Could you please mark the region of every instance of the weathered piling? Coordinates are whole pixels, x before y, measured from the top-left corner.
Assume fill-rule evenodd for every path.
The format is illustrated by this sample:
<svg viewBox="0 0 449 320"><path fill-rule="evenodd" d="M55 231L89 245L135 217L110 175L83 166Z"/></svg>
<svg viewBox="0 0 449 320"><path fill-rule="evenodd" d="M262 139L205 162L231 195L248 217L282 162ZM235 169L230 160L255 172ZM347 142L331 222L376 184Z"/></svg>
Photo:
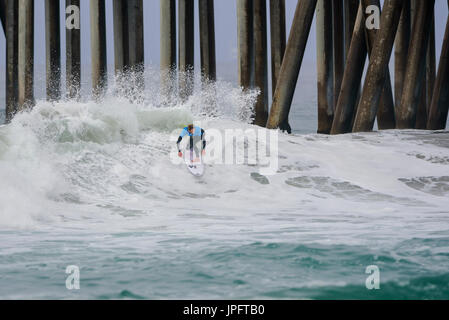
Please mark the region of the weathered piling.
<svg viewBox="0 0 449 320"><path fill-rule="evenodd" d="M428 27L426 32L429 32L429 39L427 48L426 53L425 62L426 68L424 75L422 75L423 79L421 98L418 107L416 118L416 122L415 129L425 130L427 127L428 115L429 111L434 87L436 72L436 64L435 41L435 23L434 8L432 8L432 16L431 21Z"/></svg>
<svg viewBox="0 0 449 320"><path fill-rule="evenodd" d="M435 13L433 9L432 21L430 28L429 44L428 46L426 58L426 95L427 115L431 107L430 106L434 89L436 74L436 55L435 22Z"/></svg>
<svg viewBox="0 0 449 320"><path fill-rule="evenodd" d="M420 115L416 117L416 126L421 126L423 121L427 121L427 119L421 119L423 115L425 116L424 117L428 116L424 114L425 111L426 107L425 102L426 104L426 88L422 87L421 91L419 94L419 101L417 109L417 113ZM415 20L414 18L417 12L420 14L418 10L418 2L422 1L420 0L410 0L411 12L411 29L413 29L414 22ZM397 110L399 110L399 105L397 105ZM424 60L427 58L426 56ZM405 78L404 81L405 83Z"/></svg>
<svg viewBox="0 0 449 320"><path fill-rule="evenodd" d="M432 102L430 107L428 123L427 124L427 129L432 130L442 130L446 128L447 118L448 118L449 98L449 17L446 26L442 49L439 63L437 76L435 82L435 86L432 98Z"/></svg>
<svg viewBox="0 0 449 320"><path fill-rule="evenodd" d="M408 50L410 42L411 22L411 5L410 0L404 0L404 4L395 41L394 51L395 59L395 75L394 73L395 82L394 87L395 105L399 106L401 101L404 79L405 75Z"/></svg>
<svg viewBox="0 0 449 320"><path fill-rule="evenodd" d="M318 110L318 133L323 134L329 134L331 128L334 115L334 94L333 90L334 86L333 77L333 50L332 15L332 2L327 0L318 0L316 8L316 20L317 64Z"/></svg>
<svg viewBox="0 0 449 320"><path fill-rule="evenodd" d="M59 0L45 0L46 42L46 83L47 99L50 101L55 101L60 99L61 95L61 58L60 35L60 5Z"/></svg>
<svg viewBox="0 0 449 320"><path fill-rule="evenodd" d="M283 57L285 52L286 42L286 33L285 10L285 0L270 0L270 23L271 45L271 57L272 79L272 94L274 94L276 87L278 77L282 63Z"/></svg>
<svg viewBox="0 0 449 320"><path fill-rule="evenodd" d="M160 11L161 17L160 21L161 35L161 44L161 69L165 71L170 70L176 65L176 5L175 0L160 0Z"/></svg>
<svg viewBox="0 0 449 320"><path fill-rule="evenodd" d="M351 43L347 57L346 65L339 97L335 111L335 115L332 127L331 134L340 134L352 132L352 122L357 110L356 109L361 81L367 56L367 50L365 32L365 20L362 7L360 4L358 12Z"/></svg>
<svg viewBox="0 0 449 320"><path fill-rule="evenodd" d="M19 12L18 41L18 111L19 111L25 108L31 107L34 102L34 87L33 83L34 77L34 0L19 0L18 3Z"/></svg>
<svg viewBox="0 0 449 320"><path fill-rule="evenodd" d="M133 79L134 95L131 97L132 101L141 101L143 97L144 83L144 42L143 7L143 0L128 0L127 7L128 21L128 40L129 68L133 73Z"/></svg>
<svg viewBox="0 0 449 320"><path fill-rule="evenodd" d="M386 73L386 78L381 96L380 104L379 105L377 115L378 129L383 130L393 129L396 127L395 118L395 108L394 101L393 92L391 84L391 78L389 69L387 66ZM368 53L371 60L371 52L377 36L378 30L374 29L367 29L367 43ZM371 5L374 5L380 8L380 0L362 0L362 4L364 8L365 18L368 18L367 8Z"/></svg>
<svg viewBox="0 0 449 320"><path fill-rule="evenodd" d="M216 63L215 40L215 32L214 9L214 0L199 0L200 43L201 61L201 73L203 82L216 81Z"/></svg>
<svg viewBox="0 0 449 320"><path fill-rule="evenodd" d="M333 15L332 13L333 25L333 58L334 66L333 70L334 74L334 107L337 103L340 90L344 71L345 59L345 47L344 36L345 32L344 23L344 15L343 0L332 0L332 7Z"/></svg>
<svg viewBox="0 0 449 320"><path fill-rule="evenodd" d="M345 47L345 54L344 56L346 60L349 51L352 38L359 7L360 0L344 0L344 27L345 33L344 31Z"/></svg>
<svg viewBox="0 0 449 320"><path fill-rule="evenodd" d="M114 42L115 70L116 75L120 75L129 65L129 55L128 22L128 0L113 0L113 8Z"/></svg>
<svg viewBox="0 0 449 320"><path fill-rule="evenodd" d="M317 2L317 0L299 0L296 9L284 58L279 75L278 83L277 84L269 117L267 124L267 128L272 129L279 128L291 133L291 128L288 122L288 118L291 105L305 50Z"/></svg>
<svg viewBox="0 0 449 320"><path fill-rule="evenodd" d="M434 0L418 1L417 12L414 17L410 47L407 59L407 64L401 103L397 111L397 128L402 129L410 129L415 128L417 112L421 97L425 76L426 65L425 61L429 40L429 33L427 29L432 20Z"/></svg>
<svg viewBox="0 0 449 320"><path fill-rule="evenodd" d="M357 109L357 113L354 124L353 132L361 132L372 131L374 124L376 115L378 111L381 95L387 79L387 74L386 72L392 51L394 41L403 5L403 0L386 0L381 18L380 26L372 50L369 65L361 98Z"/></svg>
<svg viewBox="0 0 449 320"><path fill-rule="evenodd" d="M106 32L105 9L105 0L91 0L90 3L91 38L91 48L92 78L92 83L93 95L95 99L99 99L104 95L107 88L107 65L106 42Z"/></svg>
<svg viewBox="0 0 449 320"><path fill-rule="evenodd" d="M143 0L128 0L128 6L127 10L128 16L128 20L129 60L129 64L132 69L136 72L141 72L143 68L144 60L144 39L143 16Z"/></svg>
<svg viewBox="0 0 449 320"><path fill-rule="evenodd" d="M194 65L194 0L179 0L178 5L179 18L178 19L179 36L179 94L182 101L184 101L193 93L194 83L193 79Z"/></svg>
<svg viewBox="0 0 449 320"><path fill-rule="evenodd" d="M253 0L237 0L238 43L238 73L239 85L245 90L251 88L254 75L254 56L253 52L254 50L253 45L254 43L253 38L254 34L253 29L254 26L253 21Z"/></svg>
<svg viewBox="0 0 449 320"><path fill-rule="evenodd" d="M160 3L160 51L161 83L162 94L169 100L173 97L175 88L174 83L174 73L176 66L176 12L176 4L175 0L161 0Z"/></svg>
<svg viewBox="0 0 449 320"><path fill-rule="evenodd" d="M6 121L9 122L12 118L17 110L18 96L18 1L8 0L6 6L6 79Z"/></svg>
<svg viewBox="0 0 449 320"><path fill-rule="evenodd" d="M268 69L267 46L267 19L266 0L254 0L254 39L255 61L255 87L259 88L260 94L258 95L255 107L255 115L254 124L261 126L266 126L268 115Z"/></svg>
<svg viewBox="0 0 449 320"><path fill-rule="evenodd" d="M80 0L66 0L66 14L70 15L70 19L66 28L66 81L67 95L69 99L80 99L81 81L81 43L80 20Z"/></svg>

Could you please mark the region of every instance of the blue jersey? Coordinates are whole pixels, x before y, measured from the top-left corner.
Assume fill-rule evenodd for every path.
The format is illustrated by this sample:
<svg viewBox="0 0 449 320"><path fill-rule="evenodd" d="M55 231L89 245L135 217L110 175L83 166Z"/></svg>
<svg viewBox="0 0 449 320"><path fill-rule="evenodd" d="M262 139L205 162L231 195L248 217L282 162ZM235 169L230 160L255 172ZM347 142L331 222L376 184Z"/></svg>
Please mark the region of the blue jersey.
<svg viewBox="0 0 449 320"><path fill-rule="evenodd" d="M194 133L192 134L188 131L188 127L185 127L180 135L181 138L186 137L184 136L195 137L200 137L202 136L202 132L204 132L200 127L196 126L195 128L194 126Z"/></svg>

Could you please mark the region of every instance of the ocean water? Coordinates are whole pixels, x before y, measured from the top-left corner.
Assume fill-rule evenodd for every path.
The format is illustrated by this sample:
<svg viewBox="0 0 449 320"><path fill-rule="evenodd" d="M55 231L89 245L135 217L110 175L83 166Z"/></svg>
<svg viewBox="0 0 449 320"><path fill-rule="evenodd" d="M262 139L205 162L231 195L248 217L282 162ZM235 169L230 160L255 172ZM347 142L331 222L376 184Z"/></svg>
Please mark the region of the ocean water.
<svg viewBox="0 0 449 320"><path fill-rule="evenodd" d="M156 85L149 84L141 102L134 104L110 92L102 103L65 101L54 104L39 101L33 111L17 115L10 125L0 127L0 299L449 299L449 132L390 131L329 137L313 134L316 123L314 96L297 97L291 120L297 130L293 136L278 132L279 167L275 175L261 175L259 165L246 164L234 165L210 164L204 177L197 179L190 175L184 166L172 162L176 133L189 122L195 121L208 131L224 133L228 129L257 129L249 123L256 93L243 93L231 83L222 80L214 88L198 89L187 102L163 101ZM80 290L66 289L66 267L73 265L80 268ZM365 285L367 277L366 267L376 265L380 272L380 290L368 290ZM315 85L309 83L300 89L307 91ZM233 147L232 141L222 148Z"/></svg>

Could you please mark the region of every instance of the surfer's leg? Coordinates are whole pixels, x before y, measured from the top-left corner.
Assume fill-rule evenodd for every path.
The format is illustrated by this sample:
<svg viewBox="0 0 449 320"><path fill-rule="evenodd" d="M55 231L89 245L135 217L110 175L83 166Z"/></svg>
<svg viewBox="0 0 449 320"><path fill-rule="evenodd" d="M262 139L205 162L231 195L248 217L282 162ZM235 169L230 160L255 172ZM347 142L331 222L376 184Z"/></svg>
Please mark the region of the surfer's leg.
<svg viewBox="0 0 449 320"><path fill-rule="evenodd" d="M193 157L194 141L194 137L192 137L194 136L190 137L190 143L189 147L190 153L190 161L193 162Z"/></svg>
<svg viewBox="0 0 449 320"><path fill-rule="evenodd" d="M198 142L200 141L199 137L194 137L194 143L193 148L197 159L198 157L199 159L200 153L198 147Z"/></svg>

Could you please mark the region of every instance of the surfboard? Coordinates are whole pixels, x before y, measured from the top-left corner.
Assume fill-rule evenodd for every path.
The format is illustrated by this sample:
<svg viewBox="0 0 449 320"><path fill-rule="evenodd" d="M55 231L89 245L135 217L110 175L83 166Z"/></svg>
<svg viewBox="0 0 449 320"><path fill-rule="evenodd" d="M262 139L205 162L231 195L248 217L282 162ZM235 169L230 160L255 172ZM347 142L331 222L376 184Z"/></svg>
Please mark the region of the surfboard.
<svg viewBox="0 0 449 320"><path fill-rule="evenodd" d="M195 154L194 152L189 150L185 150L184 155L184 161L186 165L189 172L193 175L197 177L200 177L204 175L205 170L205 166L203 162L202 156L200 154L200 158L195 161ZM193 161L190 160L192 157ZM191 154L192 152L192 156L191 158Z"/></svg>

